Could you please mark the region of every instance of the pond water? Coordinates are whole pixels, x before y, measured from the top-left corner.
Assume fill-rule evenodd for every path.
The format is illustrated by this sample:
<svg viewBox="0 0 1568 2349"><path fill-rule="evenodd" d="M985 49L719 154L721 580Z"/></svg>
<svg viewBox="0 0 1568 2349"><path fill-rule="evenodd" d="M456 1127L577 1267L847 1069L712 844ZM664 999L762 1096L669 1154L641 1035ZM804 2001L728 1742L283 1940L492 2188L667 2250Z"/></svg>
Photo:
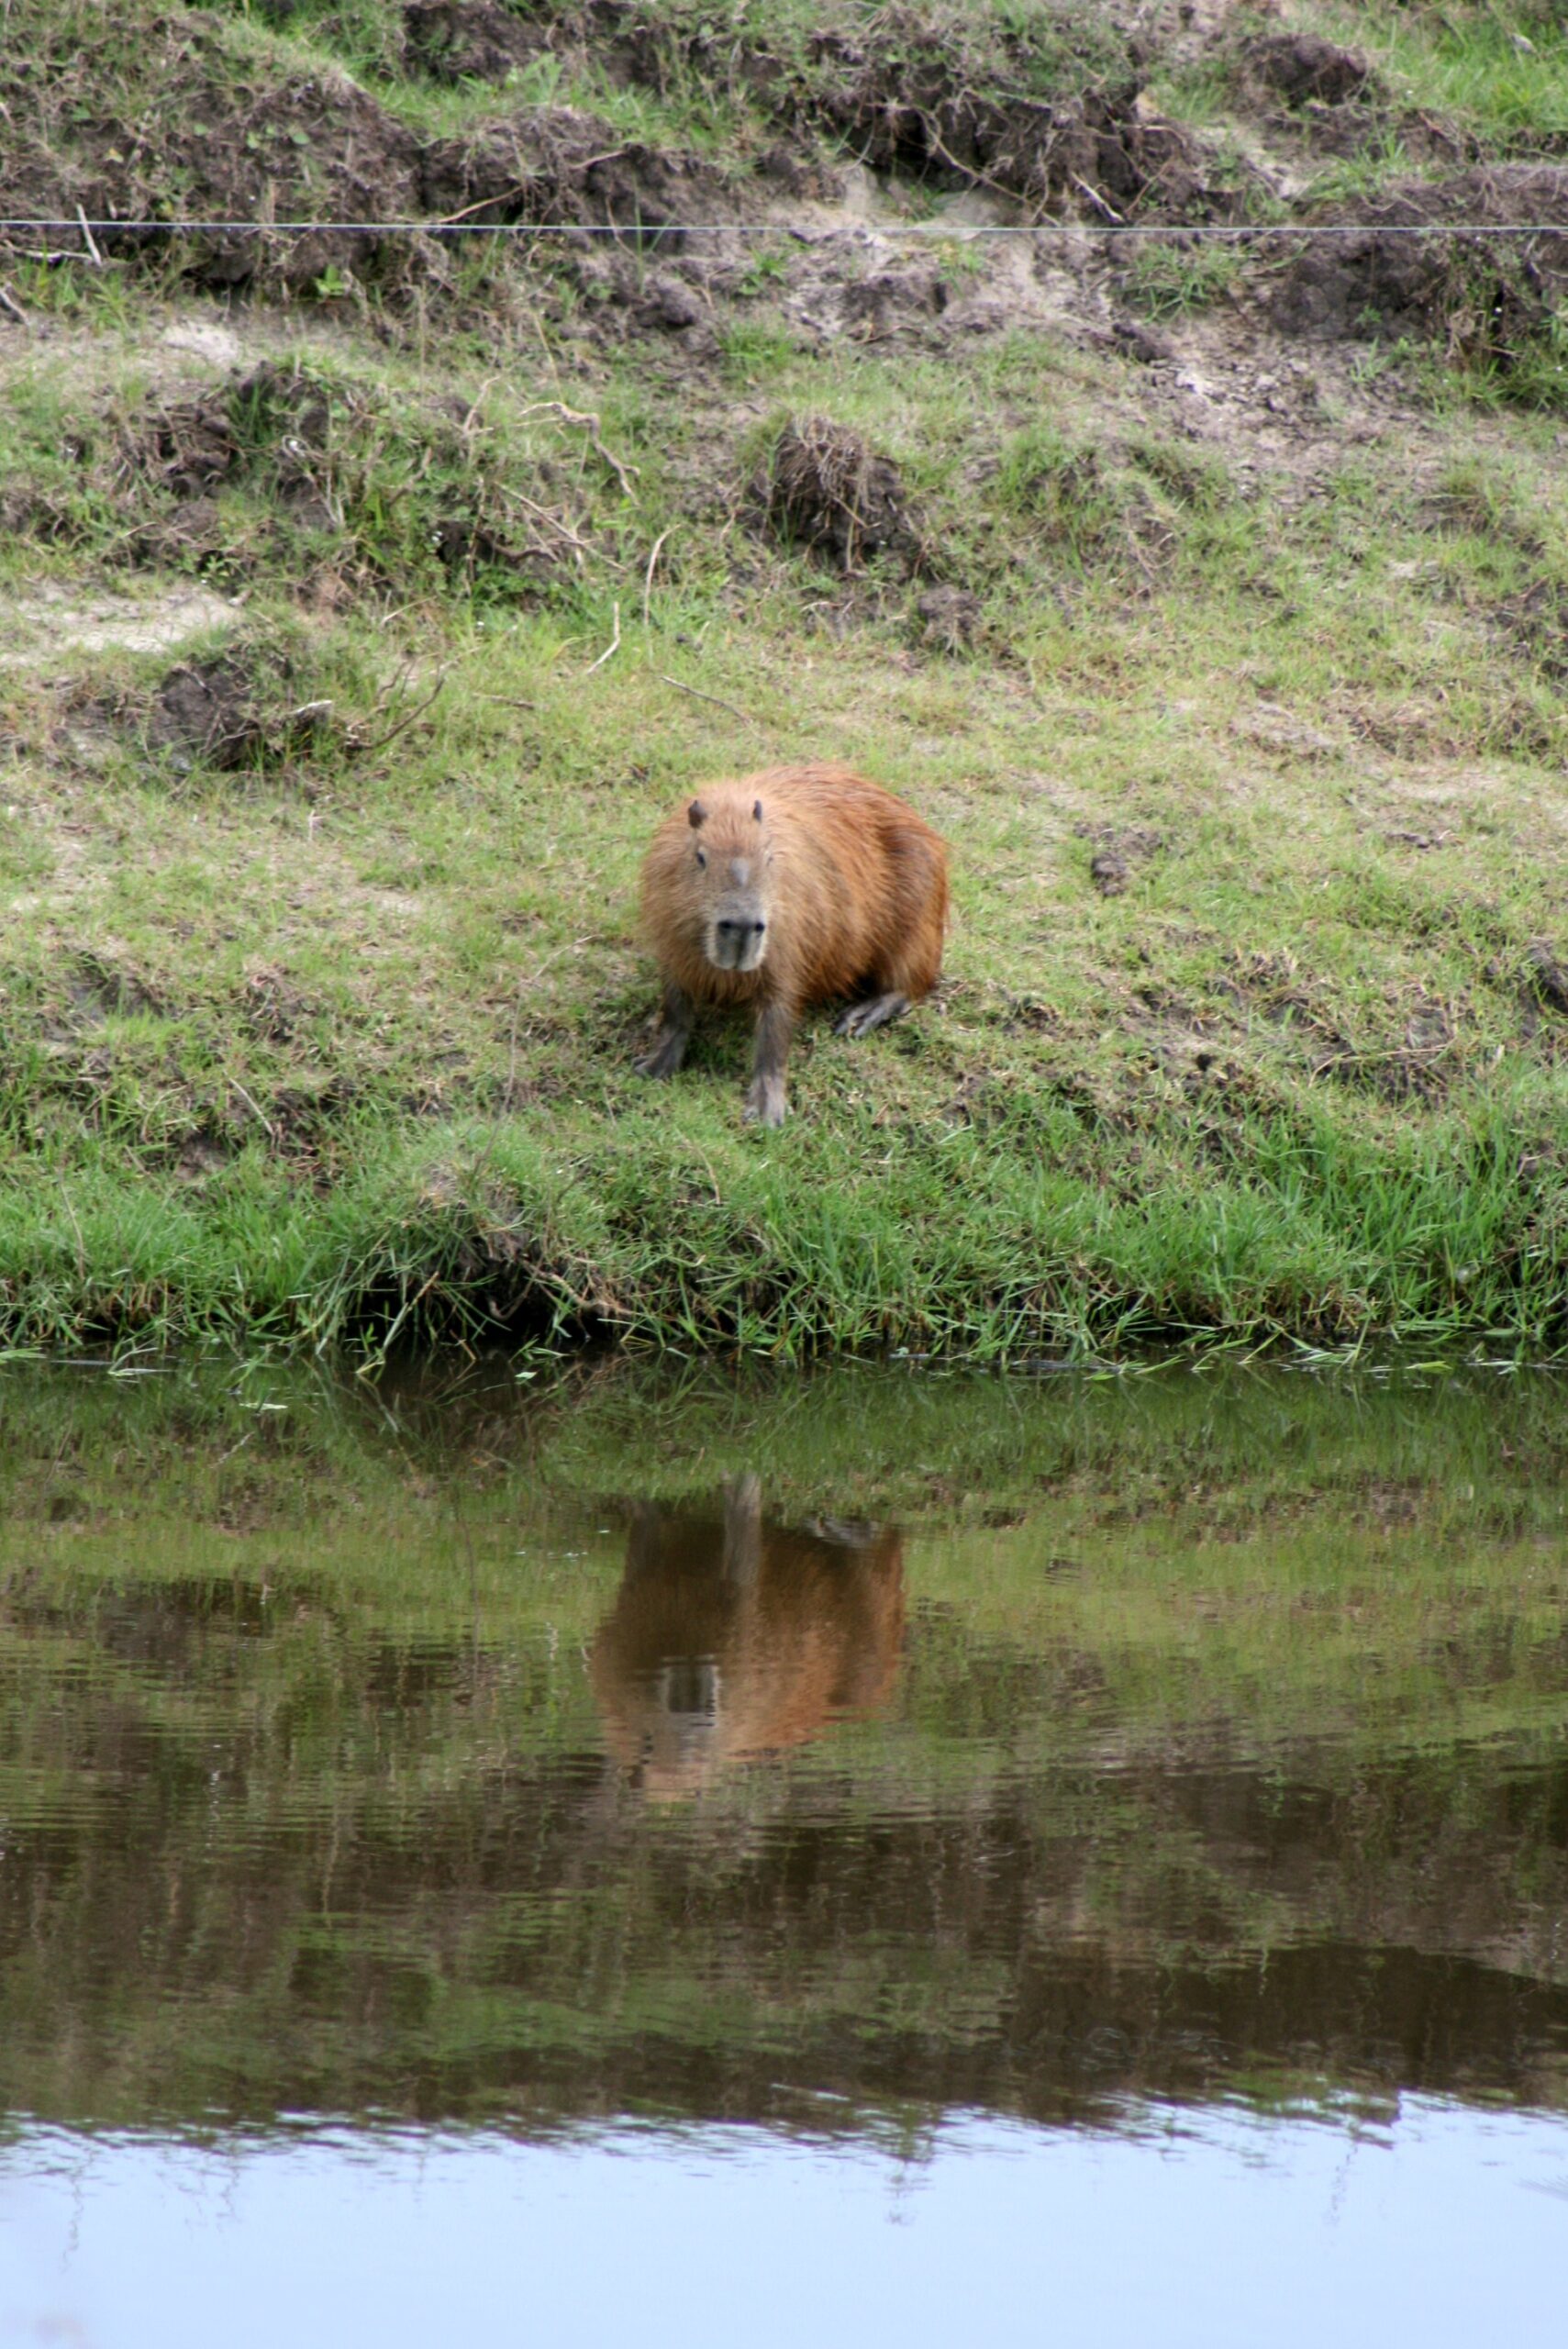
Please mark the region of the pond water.
<svg viewBox="0 0 1568 2349"><path fill-rule="evenodd" d="M1237 1373L1008 1381L862 1371L760 1385L708 1368L674 1379L612 1366L531 1381L482 1364L450 1384L338 1381L273 1369L0 1375L0 2339L142 2345L674 2341L969 2343L1558 2343L1568 2233L1568 1387L1546 1375Z"/></svg>

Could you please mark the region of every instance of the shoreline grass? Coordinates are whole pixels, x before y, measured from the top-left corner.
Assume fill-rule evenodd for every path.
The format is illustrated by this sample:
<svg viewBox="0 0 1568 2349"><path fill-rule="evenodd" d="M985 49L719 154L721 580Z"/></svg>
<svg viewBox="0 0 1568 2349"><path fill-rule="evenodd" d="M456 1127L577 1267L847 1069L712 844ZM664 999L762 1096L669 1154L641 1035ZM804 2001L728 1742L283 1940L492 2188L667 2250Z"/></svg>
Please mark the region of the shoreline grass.
<svg viewBox="0 0 1568 2349"><path fill-rule="evenodd" d="M211 1338L319 1350L348 1341L381 1356L397 1341L494 1338L557 1344L592 1338L801 1359L829 1349L867 1354L899 1350L1003 1364L1056 1351L1090 1358L1172 1342L1481 1344L1538 1358L1567 1350L1560 1202L1551 1184L1518 1179L1509 1119L1494 1106L1489 1120L1454 1119L1385 1152L1351 1147L1327 1119L1312 1132L1256 1130L1195 1189L1173 1152L1140 1197L1100 1184L1070 1146L1054 1165L997 1149L963 1126L905 1139L869 1172L858 1119L817 1136L798 1128L757 1151L717 1113L677 1128L656 1111L629 1111L609 1129L582 1119L465 1124L366 1149L354 1171L324 1193L303 1191L253 1150L192 1197L101 1168L0 1197L0 1307L13 1344L57 1347L102 1337L157 1341Z"/></svg>

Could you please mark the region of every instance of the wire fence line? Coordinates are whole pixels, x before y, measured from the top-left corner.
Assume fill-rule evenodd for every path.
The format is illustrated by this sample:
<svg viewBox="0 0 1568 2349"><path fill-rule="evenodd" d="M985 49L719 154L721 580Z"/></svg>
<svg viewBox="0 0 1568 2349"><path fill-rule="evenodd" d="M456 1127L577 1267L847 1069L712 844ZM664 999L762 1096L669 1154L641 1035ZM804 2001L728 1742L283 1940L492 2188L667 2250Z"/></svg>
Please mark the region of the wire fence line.
<svg viewBox="0 0 1568 2349"><path fill-rule="evenodd" d="M88 218L80 215L68 219L0 217L0 235L24 233L104 237L129 234L264 236L336 235L533 238L588 236L649 241L675 237L784 237L812 243L841 231L824 223L743 222L489 222L430 219L254 221ZM1024 238L1065 239L1089 236L1111 239L1173 239L1232 241L1348 239L1364 237L1520 239L1568 236L1568 222L1407 222L1196 224L1052 220L1029 223L851 222L883 238Z"/></svg>

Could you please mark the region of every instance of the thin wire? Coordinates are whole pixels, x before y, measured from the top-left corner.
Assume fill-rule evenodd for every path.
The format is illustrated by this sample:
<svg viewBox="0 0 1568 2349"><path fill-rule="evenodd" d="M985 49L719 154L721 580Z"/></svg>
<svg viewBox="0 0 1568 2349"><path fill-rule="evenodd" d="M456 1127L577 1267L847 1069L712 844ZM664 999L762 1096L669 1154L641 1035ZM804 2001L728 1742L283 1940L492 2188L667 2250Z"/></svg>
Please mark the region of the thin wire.
<svg viewBox="0 0 1568 2349"><path fill-rule="evenodd" d="M106 235L155 232L165 235L295 235L325 234L535 237L585 235L654 241L677 236L790 237L804 242L816 242L835 232L815 223L809 229L785 223L740 222L691 224L680 222L488 222L396 219L378 221L308 220L300 221L83 219L0 217L0 231ZM1116 239L1174 237L1196 239L1348 239L1371 235L1414 238L1460 237L1501 238L1568 235L1568 223L1473 223L1197 224L1049 220L1018 224L876 223L874 235L928 239L943 236L1066 238L1092 235Z"/></svg>

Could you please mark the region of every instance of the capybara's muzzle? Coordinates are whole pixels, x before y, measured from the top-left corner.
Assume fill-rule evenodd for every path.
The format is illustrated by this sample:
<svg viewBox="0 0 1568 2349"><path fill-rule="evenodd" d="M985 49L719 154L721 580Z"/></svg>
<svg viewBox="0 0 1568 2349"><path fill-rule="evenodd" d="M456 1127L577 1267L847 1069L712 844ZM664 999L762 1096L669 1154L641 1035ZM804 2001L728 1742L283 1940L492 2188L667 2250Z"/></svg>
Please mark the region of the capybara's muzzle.
<svg viewBox="0 0 1568 2349"><path fill-rule="evenodd" d="M707 946L708 960L718 969L744 973L757 969L763 957L767 925L762 914L748 910L717 918L712 927Z"/></svg>

